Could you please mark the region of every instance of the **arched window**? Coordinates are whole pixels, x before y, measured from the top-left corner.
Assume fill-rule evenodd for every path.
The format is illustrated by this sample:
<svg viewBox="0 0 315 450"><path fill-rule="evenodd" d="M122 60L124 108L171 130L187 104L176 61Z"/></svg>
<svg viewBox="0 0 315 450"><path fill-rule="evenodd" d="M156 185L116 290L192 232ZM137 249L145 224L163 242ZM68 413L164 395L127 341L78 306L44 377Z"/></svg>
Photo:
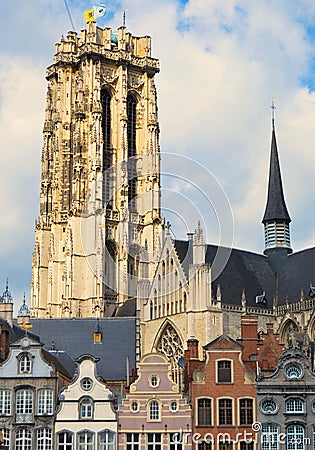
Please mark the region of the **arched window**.
<svg viewBox="0 0 315 450"><path fill-rule="evenodd" d="M57 450L73 450L73 433L69 431L62 431L57 434Z"/></svg>
<svg viewBox="0 0 315 450"><path fill-rule="evenodd" d="M37 431L37 436L36 449L41 450L52 450L52 429L48 428L39 428Z"/></svg>
<svg viewBox="0 0 315 450"><path fill-rule="evenodd" d="M19 373L31 373L32 371L32 364L31 357L27 354L26 353L19 356Z"/></svg>
<svg viewBox="0 0 315 450"><path fill-rule="evenodd" d="M286 413L303 413L304 411L304 404L302 400L298 398L290 398L286 401L285 405L285 409Z"/></svg>
<svg viewBox="0 0 315 450"><path fill-rule="evenodd" d="M101 450L114 450L115 448L115 434L113 431L109 430L106 430L99 433L99 445L98 449Z"/></svg>
<svg viewBox="0 0 315 450"><path fill-rule="evenodd" d="M32 446L32 435L30 430L25 428L20 428L16 431L15 438L15 450L31 450Z"/></svg>
<svg viewBox="0 0 315 450"><path fill-rule="evenodd" d="M157 421L160 420L160 406L158 402L159 401L153 400L149 403L149 420L153 421Z"/></svg>
<svg viewBox="0 0 315 450"><path fill-rule="evenodd" d="M7 428L0 428L0 433L2 433L3 441L2 443L5 449L10 449L10 430Z"/></svg>
<svg viewBox="0 0 315 450"><path fill-rule="evenodd" d="M89 397L84 397L80 400L79 405L79 418L82 419L92 419L93 417L93 400Z"/></svg>
<svg viewBox="0 0 315 450"><path fill-rule="evenodd" d="M137 153L136 146L136 113L137 101L133 95L127 95L127 120L128 118L127 127L128 151L128 201L129 207L131 211L135 211L136 203L135 201L136 197L136 188L137 184L136 171L136 161L135 157Z"/></svg>
<svg viewBox="0 0 315 450"><path fill-rule="evenodd" d="M286 432L286 446L287 450L304 450L305 446L304 432L304 428L300 425L291 425L287 427Z"/></svg>
<svg viewBox="0 0 315 450"><path fill-rule="evenodd" d="M111 111L110 109L111 97L109 93L106 89L102 89L101 93L102 115L102 124L103 146L103 193L102 197L104 206L111 202L112 198L111 185L111 172L112 160L111 137Z"/></svg>
<svg viewBox="0 0 315 450"><path fill-rule="evenodd" d="M263 425L262 423L261 436L261 447L260 445L261 450L278 450L279 445L278 442L278 425L270 423L264 423Z"/></svg>
<svg viewBox="0 0 315 450"><path fill-rule="evenodd" d="M153 319L154 309L153 301L151 299L150 302L150 320L151 320Z"/></svg>
<svg viewBox="0 0 315 450"><path fill-rule="evenodd" d="M184 292L183 297L183 307L185 313L187 310L187 296L186 292Z"/></svg>
<svg viewBox="0 0 315 450"><path fill-rule="evenodd" d="M167 356L171 363L172 371L172 375L173 381L179 383L181 379L181 370L178 364L179 359L184 355L183 345L182 341L180 337L174 328L171 324L167 324L162 332L156 347L157 351Z"/></svg>
<svg viewBox="0 0 315 450"><path fill-rule="evenodd" d="M89 431L85 431L78 433L78 450L93 450L94 448L94 433L93 433Z"/></svg>

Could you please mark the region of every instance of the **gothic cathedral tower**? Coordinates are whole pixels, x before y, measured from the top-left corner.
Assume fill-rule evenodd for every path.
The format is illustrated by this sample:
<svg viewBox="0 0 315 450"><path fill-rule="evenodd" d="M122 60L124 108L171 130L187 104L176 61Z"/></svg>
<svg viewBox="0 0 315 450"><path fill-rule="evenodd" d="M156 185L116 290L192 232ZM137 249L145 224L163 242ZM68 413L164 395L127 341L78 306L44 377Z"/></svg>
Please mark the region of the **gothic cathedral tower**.
<svg viewBox="0 0 315 450"><path fill-rule="evenodd" d="M154 77L159 70L159 61L151 57L151 37L134 37L122 26L115 34L110 28L100 29L92 22L78 35L72 31L56 45L54 62L47 70L48 87L45 118L40 197L40 213L36 225L35 246L32 265L31 312L33 317L99 317L112 315L118 305L135 296L138 276L151 276L160 251L161 218L160 209L160 177L159 132L156 91ZM146 266L146 274L140 273L140 266ZM150 264L139 264L141 257Z"/></svg>

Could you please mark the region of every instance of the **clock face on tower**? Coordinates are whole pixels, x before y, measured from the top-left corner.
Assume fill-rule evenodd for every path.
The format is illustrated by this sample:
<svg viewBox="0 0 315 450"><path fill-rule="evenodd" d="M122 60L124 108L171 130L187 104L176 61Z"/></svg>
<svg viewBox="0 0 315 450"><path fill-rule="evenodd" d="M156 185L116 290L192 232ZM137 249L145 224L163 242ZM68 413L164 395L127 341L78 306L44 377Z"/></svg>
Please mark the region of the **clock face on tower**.
<svg viewBox="0 0 315 450"><path fill-rule="evenodd" d="M286 377L293 380L293 379L297 379L301 377L303 372L302 369L301 365L297 363L289 363L285 368L285 373Z"/></svg>

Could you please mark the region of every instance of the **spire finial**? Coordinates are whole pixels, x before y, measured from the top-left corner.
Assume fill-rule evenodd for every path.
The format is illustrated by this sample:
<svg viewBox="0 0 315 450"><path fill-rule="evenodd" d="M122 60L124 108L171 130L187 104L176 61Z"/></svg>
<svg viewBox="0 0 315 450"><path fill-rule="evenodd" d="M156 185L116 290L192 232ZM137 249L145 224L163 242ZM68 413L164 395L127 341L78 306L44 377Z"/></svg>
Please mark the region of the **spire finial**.
<svg viewBox="0 0 315 450"><path fill-rule="evenodd" d="M123 27L126 27L126 13L128 10L129 9L124 9L123 14Z"/></svg>
<svg viewBox="0 0 315 450"><path fill-rule="evenodd" d="M275 102L275 98L272 98L271 111L272 109L272 126L274 130L275 122L275 108L276 110Z"/></svg>

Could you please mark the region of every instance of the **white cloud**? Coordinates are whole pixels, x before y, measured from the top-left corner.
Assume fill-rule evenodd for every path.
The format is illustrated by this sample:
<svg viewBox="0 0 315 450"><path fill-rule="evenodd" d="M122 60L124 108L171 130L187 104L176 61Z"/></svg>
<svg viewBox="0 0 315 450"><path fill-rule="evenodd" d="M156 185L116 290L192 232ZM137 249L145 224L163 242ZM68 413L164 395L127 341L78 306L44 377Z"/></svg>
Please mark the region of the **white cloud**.
<svg viewBox="0 0 315 450"><path fill-rule="evenodd" d="M110 14L99 25L115 27L121 25L122 10L127 7L127 27L134 35L149 34L153 37L153 55L161 60L161 73L157 76L162 151L186 154L205 165L219 180L229 196L235 217L235 245L260 252L263 246L263 229L260 223L265 207L271 131L269 106L273 96L277 101L276 122L281 164L287 204L292 218L293 248L301 248L315 243L314 227L312 222L314 152L313 143L315 139L315 95L301 85L301 79L315 77L309 72L314 51L306 29L314 23L315 8L313 0L268 0L238 2L236 0L190 0L184 7L172 0L156 0L154 3L143 0L134 0L131 5L123 1L110 24L107 21ZM45 93L44 67L52 63L53 45L71 27L62 1L34 0L31 6L18 0L15 8L7 8L0 32L1 42L4 42L0 65L1 78L0 92L1 177L0 188L2 211L0 256L0 286L7 273L11 279L17 276L24 281L18 282L19 290L27 290L33 244L33 222L38 210L39 169ZM84 9L89 6L88 2L67 0L78 29L82 25ZM180 222L192 230L195 228L195 213L178 222L179 229L174 232L179 237L181 233ZM210 217L208 237L215 241ZM180 184L174 185L175 190L181 191Z"/></svg>

